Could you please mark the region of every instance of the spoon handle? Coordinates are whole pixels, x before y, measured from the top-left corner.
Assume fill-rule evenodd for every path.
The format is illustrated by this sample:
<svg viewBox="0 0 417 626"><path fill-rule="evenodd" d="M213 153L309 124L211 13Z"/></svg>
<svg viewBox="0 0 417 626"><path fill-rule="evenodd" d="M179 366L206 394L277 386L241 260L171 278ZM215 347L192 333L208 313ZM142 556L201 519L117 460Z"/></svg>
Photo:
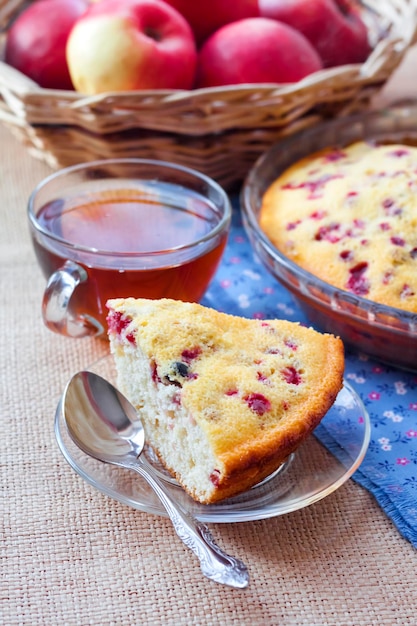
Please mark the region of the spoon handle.
<svg viewBox="0 0 417 626"><path fill-rule="evenodd" d="M186 546L191 549L198 558L204 575L214 581L237 588L245 588L249 582L248 569L242 561L225 553L215 542L207 526L197 520L180 505L173 500L167 488L158 477L154 475L151 467L146 464L139 458L135 464L129 466L140 474L148 483L159 498L166 510L173 524L176 533Z"/></svg>

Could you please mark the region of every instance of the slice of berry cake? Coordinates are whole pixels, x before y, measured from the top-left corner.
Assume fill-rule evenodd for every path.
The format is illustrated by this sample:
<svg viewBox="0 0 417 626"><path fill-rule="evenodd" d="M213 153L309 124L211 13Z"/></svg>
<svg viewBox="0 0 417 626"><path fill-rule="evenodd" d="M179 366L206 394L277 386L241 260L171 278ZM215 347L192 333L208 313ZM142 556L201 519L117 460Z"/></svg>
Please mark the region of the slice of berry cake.
<svg viewBox="0 0 417 626"><path fill-rule="evenodd" d="M137 408L143 421L148 441L166 467L193 499L202 503L213 503L246 490L276 470L317 425L332 405L343 383L344 358L343 345L340 339L291 322L279 320L251 320L221 313L197 304L164 299L154 300L128 298L109 300L108 324L110 344L118 375L118 387Z"/></svg>

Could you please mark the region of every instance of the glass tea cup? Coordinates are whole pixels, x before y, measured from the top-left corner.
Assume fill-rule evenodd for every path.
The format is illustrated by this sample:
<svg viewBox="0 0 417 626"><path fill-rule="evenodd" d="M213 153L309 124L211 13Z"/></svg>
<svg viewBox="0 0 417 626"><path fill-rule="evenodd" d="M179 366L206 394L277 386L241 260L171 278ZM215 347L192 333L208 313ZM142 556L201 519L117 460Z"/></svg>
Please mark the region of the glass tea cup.
<svg viewBox="0 0 417 626"><path fill-rule="evenodd" d="M227 194L214 180L194 170L162 161L132 158L103 160L71 166L54 173L42 181L31 194L28 205L30 232L37 260L48 282L43 296L42 309L44 324L53 331L71 337L106 336L107 299L120 297L167 298L196 302L201 299L220 262L226 243L231 221L231 207Z"/></svg>

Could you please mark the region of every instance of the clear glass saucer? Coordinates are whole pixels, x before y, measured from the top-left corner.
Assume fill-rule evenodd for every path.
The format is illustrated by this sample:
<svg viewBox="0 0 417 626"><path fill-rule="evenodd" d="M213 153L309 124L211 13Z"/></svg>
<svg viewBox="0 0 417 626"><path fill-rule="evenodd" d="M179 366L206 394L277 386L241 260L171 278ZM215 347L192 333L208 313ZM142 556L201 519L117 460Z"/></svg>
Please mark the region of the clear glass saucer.
<svg viewBox="0 0 417 626"><path fill-rule="evenodd" d="M370 419L362 401L352 387L346 381L333 406L313 433L297 450L278 471L258 485L240 495L212 505L202 505L193 500L168 476L149 450L147 454L148 459L166 482L177 500L200 521L218 523L244 522L269 518L289 513L321 500L344 484L360 465L366 453L370 438ZM164 508L145 481L137 473L103 463L88 456L75 445L69 435L59 405L55 417L55 434L60 450L69 464L85 481L104 494L132 507L151 514L166 515ZM108 356L98 361L88 369L116 384L116 375L112 357Z"/></svg>

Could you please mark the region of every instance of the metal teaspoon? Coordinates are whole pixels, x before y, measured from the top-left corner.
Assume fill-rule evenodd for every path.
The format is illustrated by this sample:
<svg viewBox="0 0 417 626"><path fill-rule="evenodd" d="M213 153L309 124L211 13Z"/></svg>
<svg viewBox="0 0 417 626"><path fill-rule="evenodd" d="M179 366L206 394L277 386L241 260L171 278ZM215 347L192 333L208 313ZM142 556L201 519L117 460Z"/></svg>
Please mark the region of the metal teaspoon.
<svg viewBox="0 0 417 626"><path fill-rule="evenodd" d="M70 436L76 445L85 453L102 462L115 465L138 472L147 482L154 491L167 511L177 534L186 546L190 548L199 559L203 574L214 581L237 588L245 588L249 582L249 575L244 563L222 551L216 544L207 526L197 520L178 503L173 500L166 486L155 474L151 465L141 456L145 443L145 433L137 411L127 398L105 379L89 371L81 371L72 377L65 389L57 410L62 412Z"/></svg>

